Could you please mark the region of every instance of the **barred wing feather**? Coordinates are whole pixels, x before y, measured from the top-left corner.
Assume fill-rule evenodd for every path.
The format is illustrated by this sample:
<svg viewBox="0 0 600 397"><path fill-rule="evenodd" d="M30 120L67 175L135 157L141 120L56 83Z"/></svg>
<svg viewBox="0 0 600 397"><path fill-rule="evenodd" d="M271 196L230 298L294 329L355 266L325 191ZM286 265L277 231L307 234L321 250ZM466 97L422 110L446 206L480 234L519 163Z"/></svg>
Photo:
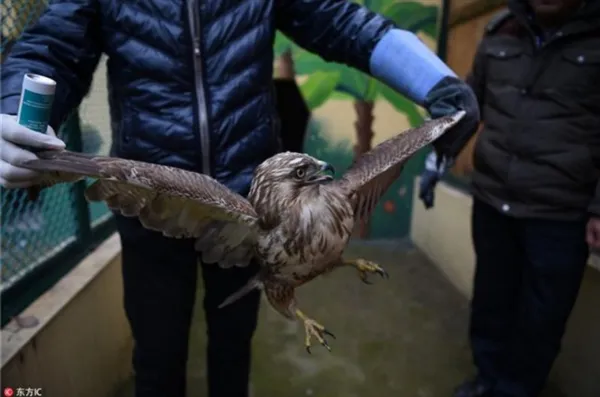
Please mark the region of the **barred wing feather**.
<svg viewBox="0 0 600 397"><path fill-rule="evenodd" d="M465 111L460 111L453 115L428 121L419 127L412 128L383 142L360 157L356 161L339 180L333 182L345 191L353 206L356 221L367 219L382 196L400 175L407 160L422 148L431 143L439 137L447 130L456 124L465 115Z"/></svg>
<svg viewBox="0 0 600 397"><path fill-rule="evenodd" d="M24 167L41 172L40 186L45 187L60 183L73 182L86 177L97 179L84 193L89 201L104 201L112 209L128 217L138 217L144 227L160 232L167 237L195 239L195 248L201 252L202 260L207 263L218 263L221 267L246 266L252 257L253 246L258 230L256 212L250 203L242 196L230 190L209 176L172 167L131 160L64 151L45 151L37 154L38 159L27 162Z"/></svg>

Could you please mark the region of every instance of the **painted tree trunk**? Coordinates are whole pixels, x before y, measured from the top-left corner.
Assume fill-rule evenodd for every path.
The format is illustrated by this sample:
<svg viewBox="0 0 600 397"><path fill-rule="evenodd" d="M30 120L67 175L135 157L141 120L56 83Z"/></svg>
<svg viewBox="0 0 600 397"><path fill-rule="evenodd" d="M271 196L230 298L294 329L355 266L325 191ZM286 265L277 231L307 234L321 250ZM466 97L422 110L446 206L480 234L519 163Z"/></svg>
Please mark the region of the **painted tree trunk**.
<svg viewBox="0 0 600 397"><path fill-rule="evenodd" d="M358 100L354 102L354 107L356 112L357 118L354 124L356 132L356 143L354 147L354 151L355 159L370 150L373 136L373 126L374 116L373 114L374 102ZM354 232L361 238L368 238L369 220L367 219L360 222Z"/></svg>
<svg viewBox="0 0 600 397"><path fill-rule="evenodd" d="M290 50L286 50L279 58L277 64L277 77L283 79L294 79L296 75L295 70L293 58Z"/></svg>

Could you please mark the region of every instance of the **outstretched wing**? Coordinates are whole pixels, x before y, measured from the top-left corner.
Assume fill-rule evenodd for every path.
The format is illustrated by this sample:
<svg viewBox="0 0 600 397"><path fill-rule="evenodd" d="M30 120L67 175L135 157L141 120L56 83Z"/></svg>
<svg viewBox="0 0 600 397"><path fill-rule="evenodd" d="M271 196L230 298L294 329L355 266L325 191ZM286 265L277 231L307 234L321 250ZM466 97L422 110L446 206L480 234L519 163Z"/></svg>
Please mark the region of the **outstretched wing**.
<svg viewBox="0 0 600 397"><path fill-rule="evenodd" d="M353 205L355 220L367 219L381 197L400 175L407 160L420 149L434 141L466 115L464 111L460 111L453 115L425 122L419 127L410 129L381 143L370 151L362 155L348 170L341 179L333 182L344 190Z"/></svg>
<svg viewBox="0 0 600 397"><path fill-rule="evenodd" d="M40 186L47 187L59 183L72 182L88 177L97 179L85 192L88 201L105 201L109 207L128 217L138 217L144 227L161 232L167 237L196 239L195 248L202 253L202 260L207 263L219 263L221 267L246 266L252 257L252 248L258 229L256 212L250 203L242 196L230 190L209 176L172 167L130 160L63 151L46 151L37 153L38 159L29 161L22 166L41 172Z"/></svg>

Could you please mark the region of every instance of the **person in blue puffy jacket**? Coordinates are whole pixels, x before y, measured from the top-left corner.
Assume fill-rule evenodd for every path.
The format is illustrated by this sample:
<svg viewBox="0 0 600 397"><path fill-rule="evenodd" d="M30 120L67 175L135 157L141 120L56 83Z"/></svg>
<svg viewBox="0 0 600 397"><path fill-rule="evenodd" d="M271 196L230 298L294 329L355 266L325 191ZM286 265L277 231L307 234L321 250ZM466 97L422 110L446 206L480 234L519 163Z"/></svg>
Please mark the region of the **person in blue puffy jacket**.
<svg viewBox="0 0 600 397"><path fill-rule="evenodd" d="M150 0L130 2L103 0L54 0L34 25L18 39L2 66L0 164L0 185L9 188L25 188L35 183L36 174L19 167L22 161L36 156L23 147L65 147L53 133L87 93L101 54L106 54L113 141L110 155L178 167L208 174L236 192L247 195L255 166L281 149L273 88L273 41L277 29L301 46L330 61L346 64L381 80L428 110L433 119L466 109L467 117L433 144L443 158L451 158L471 135L479 120L478 105L471 90L415 36L361 5L346 0ZM189 332L196 290L197 260L192 241L169 239L141 227L138 221L115 215L122 244L124 304L135 342L133 357L136 396L185 396ZM209 397L248 397L251 340L256 327L259 298L258 291L219 311L216 306L257 271L257 267L228 269L200 265L206 292L203 303L208 335L207 364ZM18 125L15 120L23 76L27 71L47 76L57 81L57 90L48 134L39 134Z"/></svg>

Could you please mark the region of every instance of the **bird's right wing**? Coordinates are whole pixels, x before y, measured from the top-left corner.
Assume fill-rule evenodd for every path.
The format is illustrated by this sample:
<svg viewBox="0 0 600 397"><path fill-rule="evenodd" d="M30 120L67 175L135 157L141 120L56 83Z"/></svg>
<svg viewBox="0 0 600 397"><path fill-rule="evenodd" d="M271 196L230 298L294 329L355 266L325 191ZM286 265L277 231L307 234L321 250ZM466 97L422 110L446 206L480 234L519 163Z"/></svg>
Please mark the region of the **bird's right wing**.
<svg viewBox="0 0 600 397"><path fill-rule="evenodd" d="M462 110L453 115L428 121L418 127L410 129L381 143L370 151L362 155L348 170L341 179L331 182L344 189L354 209L355 220L363 220L369 217L377 202L390 186L400 175L407 160L419 150L434 141L450 128L460 121L465 114Z"/></svg>
<svg viewBox="0 0 600 397"><path fill-rule="evenodd" d="M258 232L257 215L251 204L242 196L230 190L209 176L172 167L131 160L63 151L52 150L36 153L38 159L26 162L23 167L41 172L40 186L47 187L58 183L73 182L88 177L98 179L84 192L88 201L104 201L112 209L128 217L138 217L145 228L161 232L167 237L195 239L195 248L201 252L203 261L207 263L218 263L221 267L246 266L253 255L253 246Z"/></svg>

